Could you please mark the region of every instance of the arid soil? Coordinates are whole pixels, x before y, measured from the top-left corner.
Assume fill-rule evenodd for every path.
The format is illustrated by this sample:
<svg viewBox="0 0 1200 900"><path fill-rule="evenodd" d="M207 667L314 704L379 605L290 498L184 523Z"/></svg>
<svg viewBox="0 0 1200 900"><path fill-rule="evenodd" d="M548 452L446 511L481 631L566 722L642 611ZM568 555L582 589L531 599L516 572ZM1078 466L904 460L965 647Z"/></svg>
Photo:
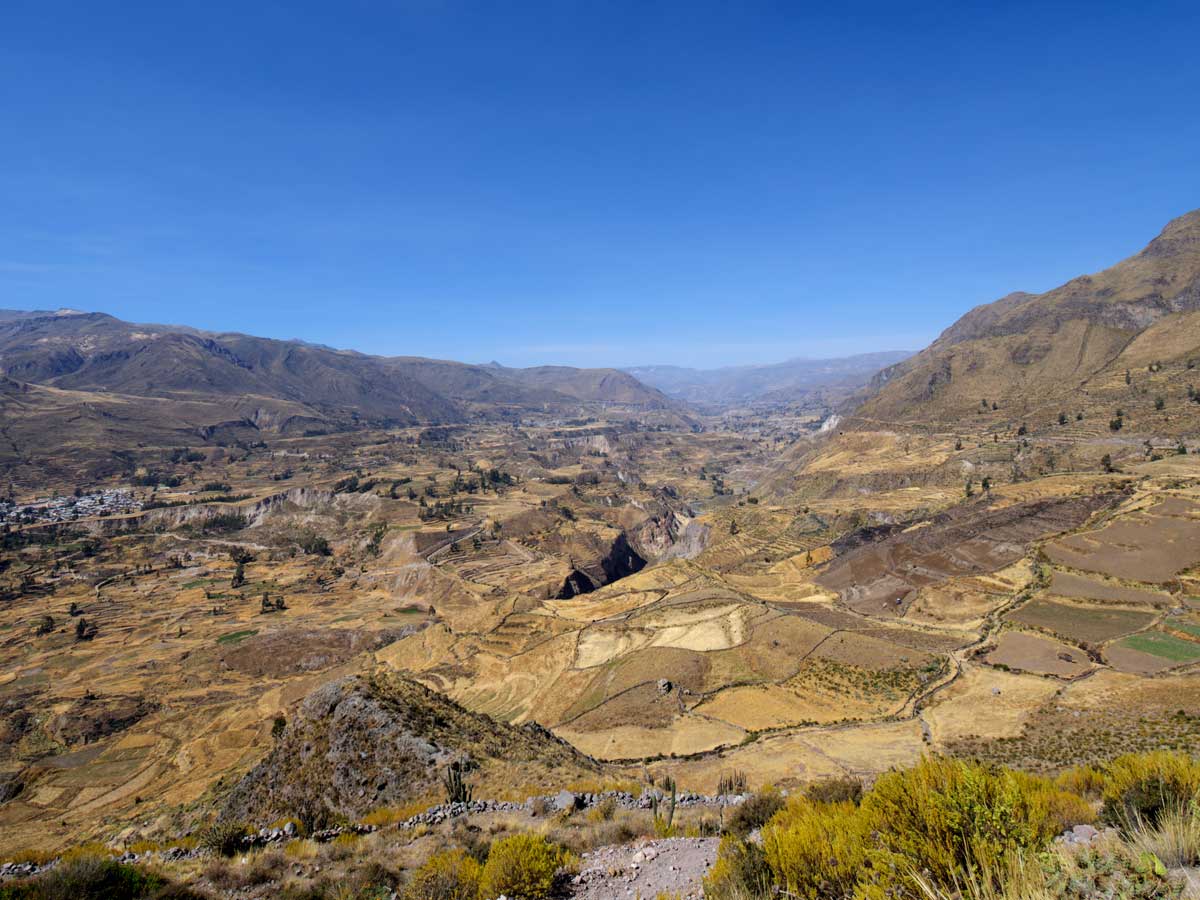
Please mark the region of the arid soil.
<svg viewBox="0 0 1200 900"><path fill-rule="evenodd" d="M569 895L580 900L627 900L631 897L679 896L684 900L697 900L703 896L702 880L715 861L719 838L671 838L597 849L584 856L579 874L572 882Z"/></svg>

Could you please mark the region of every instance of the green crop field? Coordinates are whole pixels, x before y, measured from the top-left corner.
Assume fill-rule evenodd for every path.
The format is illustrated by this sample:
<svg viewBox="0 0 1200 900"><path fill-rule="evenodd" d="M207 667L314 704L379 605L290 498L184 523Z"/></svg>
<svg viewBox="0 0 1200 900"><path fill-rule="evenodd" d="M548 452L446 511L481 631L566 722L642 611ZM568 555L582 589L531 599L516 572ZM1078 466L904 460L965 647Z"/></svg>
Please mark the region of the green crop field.
<svg viewBox="0 0 1200 900"><path fill-rule="evenodd" d="M1200 658L1200 645L1162 632L1148 632L1142 634L1132 635L1120 641L1117 645L1174 661L1186 661Z"/></svg>

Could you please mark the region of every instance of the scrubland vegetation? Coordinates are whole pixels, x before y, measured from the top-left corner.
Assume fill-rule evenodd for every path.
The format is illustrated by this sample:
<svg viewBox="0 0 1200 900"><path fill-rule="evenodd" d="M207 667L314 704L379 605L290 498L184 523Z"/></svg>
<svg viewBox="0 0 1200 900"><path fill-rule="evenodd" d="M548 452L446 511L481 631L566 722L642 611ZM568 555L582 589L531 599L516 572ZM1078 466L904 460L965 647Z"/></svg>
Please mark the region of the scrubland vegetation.
<svg viewBox="0 0 1200 900"><path fill-rule="evenodd" d="M708 900L763 900L777 896L824 900L1046 900L1060 898L1179 898L1187 868L1200 865L1200 761L1185 754L1160 752L1121 756L1107 765L1072 768L1051 778L961 759L928 756L913 767L887 772L866 787L856 778L820 780L788 795L769 785L721 817L686 809L671 834L720 834L718 858L702 882ZM386 828L361 837L349 833L322 845L300 833L280 847L225 853L229 829L202 836L208 852L193 860L130 865L116 861L117 852L95 844L70 851L39 876L0 885L1 900L56 900L60 898L277 897L309 900L398 897L404 900L541 900L565 894L584 854L598 846L663 838L661 816L603 804L586 811L543 812L534 816L463 816L439 827ZM1063 842L1063 832L1083 837Z"/></svg>
<svg viewBox="0 0 1200 900"><path fill-rule="evenodd" d="M1055 780L961 760L930 757L911 769L884 774L858 801L812 799L812 794L793 797L763 825L760 843L732 834L723 838L717 863L705 881L706 897L722 900L746 900L783 894L810 899L911 897L1028 900L1056 897L1170 897L1179 895L1178 876L1173 880L1167 869L1194 865L1200 858L1200 810L1195 803L1200 764L1186 756L1161 753L1122 757L1102 770L1068 771ZM1108 829L1087 845L1054 844L1054 839L1073 825L1092 824Z"/></svg>

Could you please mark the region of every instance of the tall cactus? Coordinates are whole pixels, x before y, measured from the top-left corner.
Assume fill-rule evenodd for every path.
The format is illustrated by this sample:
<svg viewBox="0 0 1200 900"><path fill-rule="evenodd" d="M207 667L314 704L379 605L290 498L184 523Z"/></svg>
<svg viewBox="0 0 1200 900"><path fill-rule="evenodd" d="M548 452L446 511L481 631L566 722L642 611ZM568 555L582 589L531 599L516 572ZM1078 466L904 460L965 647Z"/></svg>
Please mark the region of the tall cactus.
<svg viewBox="0 0 1200 900"><path fill-rule="evenodd" d="M664 809L663 794L656 790L651 796L651 808L656 834L661 837L671 837L674 833L673 821L677 802L677 786L675 780L669 776L665 776L661 783L662 791L669 796Z"/></svg>
<svg viewBox="0 0 1200 900"><path fill-rule="evenodd" d="M464 778L464 766L457 760L448 765L442 779L445 787L448 803L466 803L472 801L473 789Z"/></svg>

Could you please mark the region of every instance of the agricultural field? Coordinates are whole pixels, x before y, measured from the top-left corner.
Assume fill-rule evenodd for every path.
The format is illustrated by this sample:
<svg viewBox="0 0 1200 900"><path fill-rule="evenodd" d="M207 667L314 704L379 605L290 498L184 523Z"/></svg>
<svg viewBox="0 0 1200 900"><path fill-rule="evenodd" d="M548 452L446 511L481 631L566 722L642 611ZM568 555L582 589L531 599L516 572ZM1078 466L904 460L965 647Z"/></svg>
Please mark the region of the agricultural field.
<svg viewBox="0 0 1200 900"><path fill-rule="evenodd" d="M1033 634L1010 631L1002 634L998 640L996 646L984 659L988 664L1000 668L1029 672L1041 675L1051 675L1064 678L1073 678L1090 671L1092 667L1086 653L1076 647Z"/></svg>
<svg viewBox="0 0 1200 900"><path fill-rule="evenodd" d="M1179 573L1200 563L1200 506L1190 498L1174 495L1122 515L1097 529L1067 536L1046 545L1046 555L1053 563L1125 580L1150 584L1162 584L1176 577Z"/></svg>
<svg viewBox="0 0 1200 900"><path fill-rule="evenodd" d="M1110 535L1127 518L1188 519L1179 503L1162 508L1161 494L1190 501L1200 471L1170 460L1170 473L1049 478L995 485L988 494L955 498L940 476L954 442L934 436L888 445L909 457L902 478L928 473L928 488L883 480L881 456L868 454L857 467L842 437L804 439L784 450L770 432L691 431L599 420L367 432L279 439L271 445L162 457L147 464L177 484L132 487L141 510L64 525L27 527L5 535L0 640L10 661L0 676L0 775L14 796L0 807L0 832L50 844L136 817L141 832L181 828L262 760L302 699L334 680L386 672L405 677L505 726L541 726L616 779L671 773L685 789L710 790L719 772L733 765L783 786L838 772L867 775L932 750L956 752L1033 741L1058 691L1074 692L1110 674L1141 682L1188 676L1198 624L1187 615L1189 570L1166 582L1145 583L1054 561L1049 547L1073 547L1076 535ZM812 469L786 475L804 443Z"/></svg>
<svg viewBox="0 0 1200 900"><path fill-rule="evenodd" d="M1036 599L1005 616L1009 621L1046 631L1078 644L1089 643L1098 644L1142 629L1154 622L1157 617L1152 613L1134 609L1127 610L1106 606L1059 602L1042 597Z"/></svg>

